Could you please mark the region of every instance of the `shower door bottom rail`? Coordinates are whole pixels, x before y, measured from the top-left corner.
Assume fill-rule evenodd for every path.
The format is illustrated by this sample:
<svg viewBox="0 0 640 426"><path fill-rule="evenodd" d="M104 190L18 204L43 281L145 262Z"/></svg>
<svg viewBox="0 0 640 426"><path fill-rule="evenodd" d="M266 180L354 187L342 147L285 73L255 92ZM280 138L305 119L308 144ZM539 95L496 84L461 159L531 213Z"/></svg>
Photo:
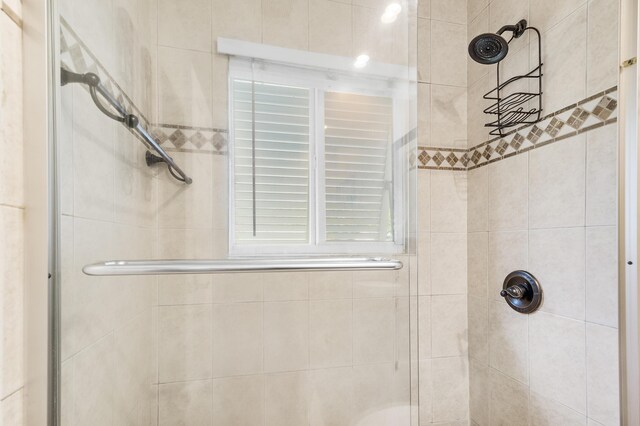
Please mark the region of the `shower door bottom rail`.
<svg viewBox="0 0 640 426"><path fill-rule="evenodd" d="M387 270L398 270L403 268L403 264L400 260L377 257L324 257L326 258L268 259L214 260L118 260L108 261L86 265L82 270L86 275L95 276L124 276L147 275L200 274L239 273L320 271Z"/></svg>

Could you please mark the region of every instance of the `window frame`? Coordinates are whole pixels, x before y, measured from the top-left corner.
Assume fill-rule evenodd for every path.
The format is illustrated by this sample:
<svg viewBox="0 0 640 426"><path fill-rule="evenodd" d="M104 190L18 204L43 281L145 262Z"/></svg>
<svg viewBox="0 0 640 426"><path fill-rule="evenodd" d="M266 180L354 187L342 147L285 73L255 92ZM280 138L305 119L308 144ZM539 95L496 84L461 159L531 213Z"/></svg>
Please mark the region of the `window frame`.
<svg viewBox="0 0 640 426"><path fill-rule="evenodd" d="M228 251L230 257L274 256L278 255L377 254L398 254L404 252L405 238L403 176L402 156L396 146L404 135L399 132L403 125L401 118L406 107L398 88L394 88L389 80L359 75L348 75L327 70L309 69L299 66L286 65L232 56L229 60L229 70L227 83L229 128L228 151L229 180L228 184ZM233 82L238 79L299 87L309 89L309 163L308 242L284 244L258 243L237 243L235 236L235 128ZM384 242L326 241L326 184L324 162L324 135L324 93L328 91L387 97L392 99L393 134L391 151L393 167L392 212L393 241Z"/></svg>

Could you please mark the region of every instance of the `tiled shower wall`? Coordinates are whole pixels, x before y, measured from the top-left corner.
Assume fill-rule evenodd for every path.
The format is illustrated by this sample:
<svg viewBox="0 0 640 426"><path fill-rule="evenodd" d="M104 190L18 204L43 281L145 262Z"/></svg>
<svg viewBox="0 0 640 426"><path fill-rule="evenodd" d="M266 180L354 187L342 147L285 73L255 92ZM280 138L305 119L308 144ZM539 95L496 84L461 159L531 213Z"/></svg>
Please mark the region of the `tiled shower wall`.
<svg viewBox="0 0 640 426"><path fill-rule="evenodd" d="M159 424L246 424L285 425L407 424L409 398L408 341L409 321L409 270L396 273L335 272L331 273L240 274L160 279L159 286ZM158 76L159 80L158 119L169 142L182 148L174 156L194 177L194 184L187 189L163 175L159 182L159 256L221 258L227 257L228 175L226 145L198 147L193 141L194 131L215 128L223 135L227 128L227 57L216 54L216 38L227 37L297 49L353 57L365 50L374 60L403 64L407 62L407 30L403 18L381 34L378 22L386 1L285 0L191 1L189 9L179 8L173 0L159 0ZM191 130L175 128L187 125Z"/></svg>
<svg viewBox="0 0 640 426"><path fill-rule="evenodd" d="M157 416L156 312L157 282L155 277L88 277L81 272L84 264L112 259L146 259L155 257L158 231L156 209L158 178L144 163L144 146L119 123L109 119L97 109L85 88L73 84L60 88L60 114L57 157L60 194L59 217L61 276L59 282L61 293L61 424L66 425L92 425L155 424ZM62 15L62 65L79 72L95 72L106 82L115 82L141 107L151 111L152 85L142 83L153 79L151 63L155 49L155 31L148 20L156 9L152 1L85 1L65 0L60 3Z"/></svg>
<svg viewBox="0 0 640 426"><path fill-rule="evenodd" d="M418 273L419 317L420 425L441 424L468 425L468 406L469 396L467 326L467 171L435 170L418 170L419 269ZM467 148L467 75L466 71L467 9L466 0L421 0L418 11L418 144L423 147L437 147L462 150Z"/></svg>
<svg viewBox="0 0 640 426"><path fill-rule="evenodd" d="M24 230L23 226L24 210L23 182L22 109L22 42L21 1L12 0L1 2L0 19L0 233L1 237L0 242L0 425L19 426L23 424L23 395L24 377L23 358L24 354L23 333L23 285L24 257L23 248Z"/></svg>
<svg viewBox="0 0 640 426"><path fill-rule="evenodd" d="M617 44L618 0L527 1L469 0L469 38L524 18L542 31L544 74L544 116L598 93L598 97L540 124L541 132L526 129L505 139L508 143L523 143L532 147L508 158L487 151L491 163L468 171L468 276L471 421L479 426L500 424L519 425L618 425L617 314L617 128L614 115L595 107L605 95L601 93L617 84ZM499 295L505 275L520 268L532 272L540 281L546 296L540 311L527 316L512 311ZM482 96L495 83L494 67L482 66L468 60L468 144L470 148L490 139L485 130ZM537 43L530 43L526 36L514 42L503 69L509 73L527 71L537 60ZM536 142L537 134L553 133L559 125L561 138L548 144ZM615 106L615 91L601 105Z"/></svg>
<svg viewBox="0 0 640 426"><path fill-rule="evenodd" d="M391 273L270 274L163 277L156 280L87 278L79 272L83 264L108 258L223 258L227 256L228 176L226 150L227 106L227 58L216 54L215 38L223 36L352 57L365 49L374 60L407 63L407 29L402 19L383 34L378 33L379 15L386 2L282 1L196 1L178 9L174 0L156 2L68 2L63 5L63 58L78 71L93 71L119 85L113 91L128 95L150 123L160 123L156 132L165 145L179 149L171 154L195 181L189 188L174 181L165 170L154 175L143 165L141 145L120 127L99 114L82 88L62 88L64 120L61 139L62 225L63 256L63 424L87 424L89 417L107 423L154 421L147 411L156 399L159 424L347 424L355 419L363 424L408 421L409 387L409 269ZM120 56L129 45L134 53ZM157 83L157 105L153 92Z"/></svg>

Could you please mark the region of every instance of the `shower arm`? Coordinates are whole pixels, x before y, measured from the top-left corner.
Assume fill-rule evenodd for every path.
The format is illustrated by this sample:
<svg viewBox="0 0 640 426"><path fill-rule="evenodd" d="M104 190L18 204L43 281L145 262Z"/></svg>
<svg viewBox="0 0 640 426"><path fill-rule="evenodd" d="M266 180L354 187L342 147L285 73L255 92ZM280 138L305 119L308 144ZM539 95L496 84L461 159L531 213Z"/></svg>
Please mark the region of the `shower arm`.
<svg viewBox="0 0 640 426"><path fill-rule="evenodd" d="M148 151L145 156L148 167L161 162L167 164L170 174L178 180L186 184L191 184L192 180L175 162L141 124L139 119L136 115L128 113L124 107L111 94L101 83L100 79L95 73L89 73L81 74L72 72L64 68L61 68L61 85L64 86L70 83L78 83L87 85L92 99L99 110L108 117L123 124L137 135L147 146L155 151L159 155L155 155ZM109 104L118 114L115 114L105 107L99 98L98 94L106 100Z"/></svg>

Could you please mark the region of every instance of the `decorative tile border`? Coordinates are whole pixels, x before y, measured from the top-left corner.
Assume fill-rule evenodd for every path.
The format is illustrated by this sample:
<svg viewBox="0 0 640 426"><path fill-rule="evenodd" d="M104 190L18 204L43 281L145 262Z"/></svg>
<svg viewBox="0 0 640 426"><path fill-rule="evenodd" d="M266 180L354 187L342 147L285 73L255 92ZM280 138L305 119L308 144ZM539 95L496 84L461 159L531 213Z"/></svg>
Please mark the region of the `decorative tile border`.
<svg viewBox="0 0 640 426"><path fill-rule="evenodd" d="M177 125L152 123L147 118L86 45L72 29L68 23L61 17L60 43L61 49L61 66L71 71L78 73L92 72L98 75L103 85L123 106L129 112L138 116L142 125L149 133L155 137L162 147L168 151L191 152L221 154L226 154L227 150L228 131L222 129L195 127Z"/></svg>
<svg viewBox="0 0 640 426"><path fill-rule="evenodd" d="M546 116L537 124L525 126L471 148L463 149L419 147L418 152L419 168L431 170L456 170L460 171L471 170L569 138L609 124L617 122L617 87L613 87Z"/></svg>

